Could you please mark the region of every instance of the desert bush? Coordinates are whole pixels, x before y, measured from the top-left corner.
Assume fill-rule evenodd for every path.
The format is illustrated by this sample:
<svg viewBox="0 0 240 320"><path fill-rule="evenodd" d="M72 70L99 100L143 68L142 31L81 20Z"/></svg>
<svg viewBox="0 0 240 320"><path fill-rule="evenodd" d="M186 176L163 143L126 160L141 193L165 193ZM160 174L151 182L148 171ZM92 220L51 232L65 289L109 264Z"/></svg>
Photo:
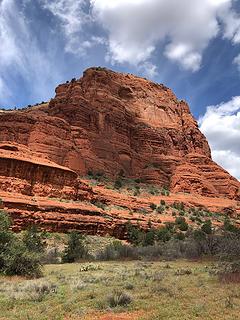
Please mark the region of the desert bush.
<svg viewBox="0 0 240 320"><path fill-rule="evenodd" d="M167 196L171 195L170 194L169 190L165 187L163 187L161 191L161 195Z"/></svg>
<svg viewBox="0 0 240 320"><path fill-rule="evenodd" d="M152 203L151 202L150 207L152 210L156 210L157 206L156 204Z"/></svg>
<svg viewBox="0 0 240 320"><path fill-rule="evenodd" d="M159 193L160 193L158 188L155 186L151 185L150 187L149 185L148 192L149 193L153 195L159 195Z"/></svg>
<svg viewBox="0 0 240 320"><path fill-rule="evenodd" d="M172 205L172 207L180 211L184 211L184 203L182 202L175 201Z"/></svg>
<svg viewBox="0 0 240 320"><path fill-rule="evenodd" d="M221 263L218 267L217 273L219 280L219 281L227 283L231 282L236 283L240 283L240 260L238 260L234 261Z"/></svg>
<svg viewBox="0 0 240 320"><path fill-rule="evenodd" d="M47 248L42 256L41 261L44 264L57 264L61 262L61 255L57 247L49 247L51 248Z"/></svg>
<svg viewBox="0 0 240 320"><path fill-rule="evenodd" d="M100 266L93 264L84 264L86 265L82 265L79 270L79 272L83 272L94 271L101 270Z"/></svg>
<svg viewBox="0 0 240 320"><path fill-rule="evenodd" d="M179 276L184 275L188 275L192 274L192 271L189 269L178 269L175 273L175 275Z"/></svg>
<svg viewBox="0 0 240 320"><path fill-rule="evenodd" d="M164 272L155 272L152 276L152 280L155 281L159 282L163 281L166 275Z"/></svg>
<svg viewBox="0 0 240 320"><path fill-rule="evenodd" d="M115 249L112 245L109 245L107 246L103 249L97 252L96 255L96 259L102 261L107 261L116 260L118 257L117 253Z"/></svg>
<svg viewBox="0 0 240 320"><path fill-rule="evenodd" d="M57 285L50 282L44 279L40 279L42 280L30 280L19 283L6 283L5 286L4 290L1 290L2 294L3 294L7 297L12 299L13 300L25 300L42 301L42 300L46 295L56 293L57 291Z"/></svg>
<svg viewBox="0 0 240 320"><path fill-rule="evenodd" d="M114 189L117 189L118 190L122 188L123 184L123 182L121 178L119 177L115 180L114 185Z"/></svg>
<svg viewBox="0 0 240 320"><path fill-rule="evenodd" d="M170 261L178 259L183 257L184 249L181 241L175 239L171 239L169 242L165 242L163 247L162 258L165 260Z"/></svg>
<svg viewBox="0 0 240 320"><path fill-rule="evenodd" d="M140 186L137 185L136 187L135 185L134 196L138 196L142 193L141 192Z"/></svg>
<svg viewBox="0 0 240 320"><path fill-rule="evenodd" d="M133 290L134 289L134 285L131 283L127 283L124 288L127 290Z"/></svg>
<svg viewBox="0 0 240 320"><path fill-rule="evenodd" d="M220 238L219 236L216 255L218 256L221 261L235 261L240 259L240 237L238 234L229 232L224 232L224 233Z"/></svg>
<svg viewBox="0 0 240 320"><path fill-rule="evenodd" d="M126 292L121 291L117 290L115 290L107 299L108 303L111 308L114 308L118 306L126 306L132 303L133 299L131 295Z"/></svg>
<svg viewBox="0 0 240 320"><path fill-rule="evenodd" d="M24 244L28 250L34 252L43 253L44 251L45 245L43 241L43 237L41 233L40 233L35 225L31 225L28 230L24 232L23 236L23 240L22 238Z"/></svg>
<svg viewBox="0 0 240 320"><path fill-rule="evenodd" d="M0 212L0 272L3 271L5 264L6 253L9 251L9 248L14 241L16 241L15 239L15 235L9 230L11 223L11 221L9 217L5 212L1 211Z"/></svg>
<svg viewBox="0 0 240 320"><path fill-rule="evenodd" d="M185 211L179 211L179 216L185 216Z"/></svg>
<svg viewBox="0 0 240 320"><path fill-rule="evenodd" d="M143 246L151 246L155 243L156 233L154 229L153 229L149 230L149 231L145 233L145 236L143 242L142 241Z"/></svg>
<svg viewBox="0 0 240 320"><path fill-rule="evenodd" d="M65 263L72 263L84 258L87 258L88 254L88 250L84 242L84 237L80 234L78 232L72 231L68 236L68 242L66 247L63 253L62 258L62 262Z"/></svg>
<svg viewBox="0 0 240 320"><path fill-rule="evenodd" d="M233 224L231 222L229 218L225 218L224 222L224 226L223 227L225 231L233 233L239 233L240 235L240 231L238 227L237 227Z"/></svg>
<svg viewBox="0 0 240 320"><path fill-rule="evenodd" d="M148 210L145 208L140 208L139 210L139 214L140 213L144 215L147 215L148 214Z"/></svg>
<svg viewBox="0 0 240 320"><path fill-rule="evenodd" d="M14 241L9 248L9 250L5 252L3 271L5 275L13 275L26 276L32 278L40 277L42 275L41 268L41 263L39 254L29 251L23 244L18 242L19 241Z"/></svg>
<svg viewBox="0 0 240 320"><path fill-rule="evenodd" d="M19 288L23 293L27 294L28 297L33 300L40 301L47 295L52 293L56 293L57 291L57 285L50 282L46 280L37 280L39 281L35 281L27 282L22 286Z"/></svg>
<svg viewBox="0 0 240 320"><path fill-rule="evenodd" d="M183 231L187 231L189 226L188 226L187 222L184 222L178 225L179 230Z"/></svg>
<svg viewBox="0 0 240 320"><path fill-rule="evenodd" d="M106 208L106 204L100 201L96 201L94 200L90 202L95 205L97 207L103 210L107 209Z"/></svg>
<svg viewBox="0 0 240 320"><path fill-rule="evenodd" d="M115 242L105 247L104 249L97 252L96 259L99 260L108 261L112 260L129 259L136 259L138 258L137 249L129 245L124 245L119 241L115 241Z"/></svg>
<svg viewBox="0 0 240 320"><path fill-rule="evenodd" d="M87 285L86 283L81 280L74 280L71 284L71 289L74 291L80 291L86 289Z"/></svg>
<svg viewBox="0 0 240 320"><path fill-rule="evenodd" d="M187 231L188 229L188 225L185 218L181 216L180 216L175 219L175 223L179 229L179 230L183 231Z"/></svg>
<svg viewBox="0 0 240 320"><path fill-rule="evenodd" d="M165 206L161 205L157 207L156 211L161 214L162 213L165 211Z"/></svg>
<svg viewBox="0 0 240 320"><path fill-rule="evenodd" d="M212 232L212 224L211 220L209 220L205 221L205 223L201 226L201 230L205 233L207 234L211 234Z"/></svg>
<svg viewBox="0 0 240 320"><path fill-rule="evenodd" d="M128 238L131 243L135 245L141 245L141 244L143 241L145 236L144 231L140 230L141 229L137 226L133 226L129 221L126 225L126 227Z"/></svg>
<svg viewBox="0 0 240 320"><path fill-rule="evenodd" d="M179 240L184 240L185 238L185 234L182 232L178 232L175 234L175 238Z"/></svg>
<svg viewBox="0 0 240 320"><path fill-rule="evenodd" d="M138 247L137 249L137 253L139 257L140 258L150 260L156 260L161 258L163 253L163 247L160 245L154 244L156 245L144 247Z"/></svg>
<svg viewBox="0 0 240 320"><path fill-rule="evenodd" d="M30 251L22 239L16 236L10 229L11 221L8 215L4 212L0 212L0 272L1 272L7 275L17 275L31 277L37 277L41 276L41 267L40 256L38 252Z"/></svg>
<svg viewBox="0 0 240 320"><path fill-rule="evenodd" d="M170 231L167 227L163 227L159 228L156 232L156 236L158 241L161 241L166 242L170 240L172 235Z"/></svg>

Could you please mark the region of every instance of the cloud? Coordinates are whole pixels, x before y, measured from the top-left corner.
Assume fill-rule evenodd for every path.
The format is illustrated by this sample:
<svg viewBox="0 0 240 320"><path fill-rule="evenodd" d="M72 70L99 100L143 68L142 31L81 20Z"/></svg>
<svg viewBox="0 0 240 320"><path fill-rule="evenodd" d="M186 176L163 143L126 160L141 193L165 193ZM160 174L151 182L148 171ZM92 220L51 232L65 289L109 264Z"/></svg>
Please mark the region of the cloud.
<svg viewBox="0 0 240 320"><path fill-rule="evenodd" d="M234 58L233 63L236 64L240 72L240 54L238 55Z"/></svg>
<svg viewBox="0 0 240 320"><path fill-rule="evenodd" d="M235 12L235 11L228 7L225 7L219 14L223 23L224 27L223 34L224 38L231 40L233 44L239 44L240 42L240 18L239 14Z"/></svg>
<svg viewBox="0 0 240 320"><path fill-rule="evenodd" d="M6 99L9 99L11 97L11 93L6 84L4 80L0 77L0 101L2 101Z"/></svg>
<svg viewBox="0 0 240 320"><path fill-rule="evenodd" d="M102 37L94 35L87 31L89 26L90 30L94 23L93 18L89 11L89 0L39 0L43 8L48 11L59 21L61 30L65 39L65 51L71 53L82 56L86 54L88 50L98 45L104 45L106 40Z"/></svg>
<svg viewBox="0 0 240 320"><path fill-rule="evenodd" d="M189 0L90 0L39 0L43 8L51 12L60 23L66 41L65 50L74 54L83 55L91 48L100 44L105 45L107 49L106 60L112 64L119 63L129 63L142 69L151 63L152 56L159 44L163 45L163 54L170 60L180 65L183 69L195 72L201 67L203 53L211 40L221 33L222 37L231 40L234 45L240 42L240 20L238 15L232 8L233 0ZM102 32L105 36L98 37L101 41L96 41L89 32L102 26ZM149 69L145 69L146 74Z"/></svg>
<svg viewBox="0 0 240 320"><path fill-rule="evenodd" d="M131 0L91 0L94 17L103 27L108 33L108 48L112 63L116 62L120 63L129 62L136 65L149 60L156 49L157 43L166 43L164 54L171 60L178 63L186 70L196 71L200 68L202 59L202 53L212 39L217 36L220 30L220 25L219 21L222 17L224 12L230 14L232 0L181 0ZM225 21L225 36L229 35L231 22L229 17L229 21Z"/></svg>
<svg viewBox="0 0 240 320"><path fill-rule="evenodd" d="M234 176L240 179L240 129L239 122L240 124L240 96L236 96L229 101L215 106L211 106L207 107L207 111L203 117L199 119L200 129L206 136L212 149L212 153L213 159L227 170Z"/></svg>
<svg viewBox="0 0 240 320"><path fill-rule="evenodd" d="M29 22L22 9L20 2L15 0L2 0L0 3L0 102L3 104L16 103L16 101L11 100L12 95L10 89L6 85L6 81L13 83L15 79L21 79L28 84L32 98L41 97L44 93L49 92L49 86L55 82L55 78L57 78L58 72L50 62L53 61L50 48L47 47L47 41L45 51L40 49L37 39L31 29ZM27 1L25 0L22 5L27 6Z"/></svg>
<svg viewBox="0 0 240 320"><path fill-rule="evenodd" d="M67 52L84 54L87 47L89 47L91 42L83 39L83 26L89 23L91 19L89 14L88 14L83 10L87 2L86 0L40 0L41 5L42 3L43 8L49 11L59 20L66 39L66 44L65 49Z"/></svg>

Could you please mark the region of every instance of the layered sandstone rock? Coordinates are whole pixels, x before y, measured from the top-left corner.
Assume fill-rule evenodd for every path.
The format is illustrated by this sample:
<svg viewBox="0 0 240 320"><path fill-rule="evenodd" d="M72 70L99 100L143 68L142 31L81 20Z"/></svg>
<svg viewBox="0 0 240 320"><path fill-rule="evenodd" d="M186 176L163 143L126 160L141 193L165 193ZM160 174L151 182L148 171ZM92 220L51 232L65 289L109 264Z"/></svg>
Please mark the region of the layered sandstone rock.
<svg viewBox="0 0 240 320"><path fill-rule="evenodd" d="M91 188L86 185L79 179L77 174L69 168L58 165L29 150L29 148L16 144L0 144L0 193L5 192L22 195L33 196L31 197L38 196L52 198L62 198L76 200L87 199L91 200Z"/></svg>
<svg viewBox="0 0 240 320"><path fill-rule="evenodd" d="M48 231L67 231L73 229L89 234L104 235L108 234L122 239L126 238L126 225L128 221L145 229L149 228L149 220L154 228L165 222L173 221L171 211L161 215L151 210L151 203L159 204L162 199L170 206L176 201L184 203L186 207L191 206L210 209L210 211L226 213L236 219L239 215L239 182L211 160L211 154L207 141L200 131L186 103L177 99L169 88L128 74L121 74L101 68L92 68L85 71L82 78L59 86L56 90L56 96L49 103L19 111L0 112L0 196L3 200L2 208L10 214L14 221L14 230L19 231L34 222ZM139 178L146 183L167 187L171 192L169 197L151 195L146 193L136 197L129 193L110 190L103 186L91 187L89 182L80 178L88 172L101 172L113 179L120 175L131 178ZM106 205L106 209L99 207L98 203Z"/></svg>
<svg viewBox="0 0 240 320"><path fill-rule="evenodd" d="M38 159L43 159L52 165L40 167L41 174L35 172L36 164L29 167L29 161L18 162L7 155L1 158L2 167L15 166L18 171L22 171L21 180L27 172L31 172L36 181L49 173L53 180L61 180L61 186L75 185L76 173L83 176L90 170L94 172L103 172L114 179L120 173L132 178L141 178L148 183L152 183L167 187L173 192L195 193L208 196L227 197L239 199L239 182L212 161L209 147L205 138L198 128L197 123L191 114L186 103L178 100L171 90L162 85L153 83L147 80L127 74L122 74L100 68L92 68L85 71L82 78L70 82L57 87L55 98L48 104L22 111L4 112L0 114L0 141L3 145L16 143L27 148L25 159L30 159L29 153L36 154ZM31 181L27 178L27 185L21 186L22 192L35 192L31 185ZM14 177L14 173L1 169L1 176Z"/></svg>

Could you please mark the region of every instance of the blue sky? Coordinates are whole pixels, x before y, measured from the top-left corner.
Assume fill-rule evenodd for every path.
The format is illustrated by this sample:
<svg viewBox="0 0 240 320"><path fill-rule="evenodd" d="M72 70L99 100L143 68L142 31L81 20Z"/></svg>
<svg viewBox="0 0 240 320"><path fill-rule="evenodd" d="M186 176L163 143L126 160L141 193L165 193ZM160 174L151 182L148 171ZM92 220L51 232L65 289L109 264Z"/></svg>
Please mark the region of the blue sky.
<svg viewBox="0 0 240 320"><path fill-rule="evenodd" d="M240 148L238 143L240 136L240 91L239 87L240 73L240 1L233 0L75 0L0 0L0 108L20 107L47 100L54 96L54 89L58 84L75 77L80 77L84 69L90 66L105 66L121 72L130 72L163 83L172 89L179 98L187 101L202 130L207 137L212 148L213 158L236 177L240 179Z"/></svg>

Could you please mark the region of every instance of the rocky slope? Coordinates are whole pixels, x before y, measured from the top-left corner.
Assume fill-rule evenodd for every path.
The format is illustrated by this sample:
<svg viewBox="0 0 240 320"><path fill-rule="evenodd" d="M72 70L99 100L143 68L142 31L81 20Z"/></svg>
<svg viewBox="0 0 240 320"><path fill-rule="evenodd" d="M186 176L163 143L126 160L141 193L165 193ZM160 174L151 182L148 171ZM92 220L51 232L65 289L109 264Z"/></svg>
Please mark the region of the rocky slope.
<svg viewBox="0 0 240 320"><path fill-rule="evenodd" d="M169 189L173 195L178 192L209 197L232 199L233 202L240 199L239 182L219 166L212 161L210 149L206 139L200 131L186 103L178 100L171 90L162 85L128 74L122 74L101 68L92 68L85 71L82 78L57 86L56 95L49 103L23 110L0 112L0 197L8 199L13 193L26 200L23 212L36 212L39 204L30 205L30 197L50 198L66 199L74 201L91 201L99 197L80 177L90 172L101 172L113 179L121 175L132 179L139 178L147 184L155 184ZM55 209L54 222L60 215L60 209ZM59 229L68 229L67 224L62 223L66 219L66 214ZM74 214L78 215L83 210L80 206ZM58 224L50 223L56 230ZM93 216L90 205L89 215ZM50 216L43 221L51 220ZM7 208L11 211L10 204ZM108 229L103 226L102 230Z"/></svg>

